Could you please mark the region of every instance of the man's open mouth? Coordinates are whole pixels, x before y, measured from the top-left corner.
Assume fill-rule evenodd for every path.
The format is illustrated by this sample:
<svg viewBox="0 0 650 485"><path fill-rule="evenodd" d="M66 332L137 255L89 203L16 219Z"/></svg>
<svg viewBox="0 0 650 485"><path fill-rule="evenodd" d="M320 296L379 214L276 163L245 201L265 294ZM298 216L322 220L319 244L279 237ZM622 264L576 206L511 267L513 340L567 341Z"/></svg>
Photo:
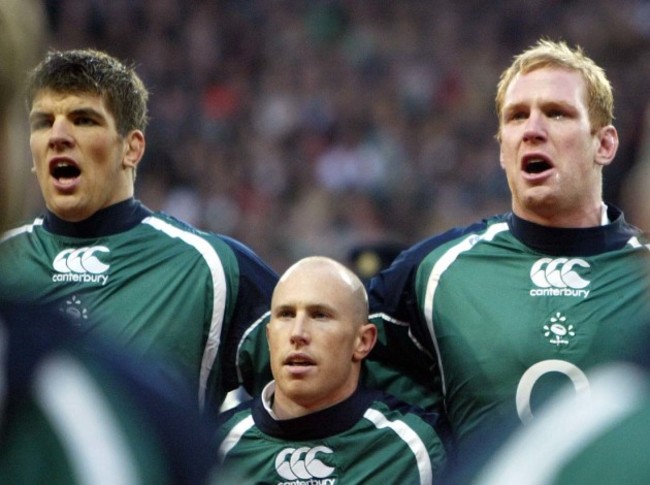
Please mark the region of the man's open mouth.
<svg viewBox="0 0 650 485"><path fill-rule="evenodd" d="M59 180L64 179L72 179L78 177L81 173L81 172L77 165L71 162L64 161L61 161L51 164L50 168L50 172L51 176Z"/></svg>
<svg viewBox="0 0 650 485"><path fill-rule="evenodd" d="M552 164L546 160L542 158L531 158L526 160L524 164L524 171L529 174L537 174L552 169Z"/></svg>

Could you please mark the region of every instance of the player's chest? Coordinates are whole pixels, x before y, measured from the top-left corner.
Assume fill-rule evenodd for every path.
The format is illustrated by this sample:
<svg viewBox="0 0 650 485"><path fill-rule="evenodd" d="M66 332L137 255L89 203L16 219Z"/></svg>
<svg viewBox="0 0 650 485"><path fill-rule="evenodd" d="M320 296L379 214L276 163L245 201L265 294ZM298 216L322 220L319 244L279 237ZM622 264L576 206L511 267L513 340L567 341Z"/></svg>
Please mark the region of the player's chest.
<svg viewBox="0 0 650 485"><path fill-rule="evenodd" d="M121 322L135 332L139 322L157 321L171 315L179 319L186 318L191 310L204 307L201 301L205 296L205 283L208 273L201 259L192 253L170 244L161 244L143 239L107 238L80 242L64 240L49 241L41 245L18 265L12 277L16 290L30 299L53 305L83 326L96 325L105 320Z"/></svg>
<svg viewBox="0 0 650 485"><path fill-rule="evenodd" d="M646 315L650 315L650 287L644 267L635 256L622 257L579 258L557 257L466 258L459 261L440 276L436 291L429 294L432 327L439 344L460 352L462 347L482 348L505 357L509 355L516 359L525 359L531 356L546 358L562 354L578 356L588 353L592 345L622 345L648 323Z"/></svg>

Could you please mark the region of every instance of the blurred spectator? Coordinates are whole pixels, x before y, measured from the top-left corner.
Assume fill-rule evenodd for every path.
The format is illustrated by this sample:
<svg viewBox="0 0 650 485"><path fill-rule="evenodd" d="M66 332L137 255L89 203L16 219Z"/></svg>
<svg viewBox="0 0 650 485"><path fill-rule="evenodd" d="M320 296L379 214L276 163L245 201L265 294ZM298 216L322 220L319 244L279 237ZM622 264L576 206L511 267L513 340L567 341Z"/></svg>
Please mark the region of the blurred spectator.
<svg viewBox="0 0 650 485"><path fill-rule="evenodd" d="M349 254L348 261L348 265L363 282L366 287L371 278L378 273L389 266L402 250L406 249L405 246L396 242L385 241L372 244L359 245L352 248Z"/></svg>
<svg viewBox="0 0 650 485"><path fill-rule="evenodd" d="M626 186L626 190L623 195L623 200L626 206L630 208L630 215L636 220L640 221L640 227L647 231L650 231L650 205L647 200L647 195L650 188L650 102L646 108L641 135L639 141L637 160L625 179Z"/></svg>

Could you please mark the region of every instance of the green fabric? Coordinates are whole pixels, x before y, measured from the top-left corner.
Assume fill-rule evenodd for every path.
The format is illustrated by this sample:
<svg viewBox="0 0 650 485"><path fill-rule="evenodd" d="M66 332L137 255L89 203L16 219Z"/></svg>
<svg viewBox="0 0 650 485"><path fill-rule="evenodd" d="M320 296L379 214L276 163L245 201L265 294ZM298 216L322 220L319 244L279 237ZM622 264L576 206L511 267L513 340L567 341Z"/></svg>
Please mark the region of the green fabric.
<svg viewBox="0 0 650 485"><path fill-rule="evenodd" d="M50 304L72 317L78 326L90 333L106 335L142 355L159 359L167 359L172 365L163 370L173 379L180 379L198 391L200 371L206 347L215 352L216 358L207 362L212 366L207 395L218 404L225 394L221 380L219 360L222 349L218 344L228 332L227 324L237 297L239 271L234 253L226 243L217 237L194 230L165 215L155 215L125 232L99 238L75 238L53 235L37 224L4 241L0 247L0 298ZM215 339L211 344L206 343L212 325Z"/></svg>
<svg viewBox="0 0 650 485"><path fill-rule="evenodd" d="M431 350L438 349L441 356L441 372L446 388L446 408L453 430L461 440L470 434L496 407L525 421L546 397L560 386L572 381L577 389L583 385L584 373L593 365L619 355L627 355L645 331L650 308L648 293L648 248L629 244L622 249L584 257L547 256L530 249L513 236L505 222L495 217L484 231L449 241L428 254L419 266L415 286L422 321L427 323Z"/></svg>

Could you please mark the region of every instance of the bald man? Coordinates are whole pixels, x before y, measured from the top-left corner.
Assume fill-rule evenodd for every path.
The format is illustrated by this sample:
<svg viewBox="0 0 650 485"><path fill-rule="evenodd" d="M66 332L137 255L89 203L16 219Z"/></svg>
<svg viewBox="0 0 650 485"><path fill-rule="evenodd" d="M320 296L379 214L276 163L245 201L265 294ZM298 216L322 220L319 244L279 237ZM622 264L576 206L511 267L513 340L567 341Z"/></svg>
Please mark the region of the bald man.
<svg viewBox="0 0 650 485"><path fill-rule="evenodd" d="M322 483L431 483L444 460L443 446L433 427L432 416L411 408L380 392L367 390L359 386L363 360L374 347L378 331L368 320L368 298L362 282L351 270L331 259L317 256L303 259L291 266L280 279L272 296L271 317L266 329L274 380L265 387L261 397L243 404L221 416L218 435L219 459L222 464L221 472L230 478L258 483L292 482L296 480L318 480Z"/></svg>

